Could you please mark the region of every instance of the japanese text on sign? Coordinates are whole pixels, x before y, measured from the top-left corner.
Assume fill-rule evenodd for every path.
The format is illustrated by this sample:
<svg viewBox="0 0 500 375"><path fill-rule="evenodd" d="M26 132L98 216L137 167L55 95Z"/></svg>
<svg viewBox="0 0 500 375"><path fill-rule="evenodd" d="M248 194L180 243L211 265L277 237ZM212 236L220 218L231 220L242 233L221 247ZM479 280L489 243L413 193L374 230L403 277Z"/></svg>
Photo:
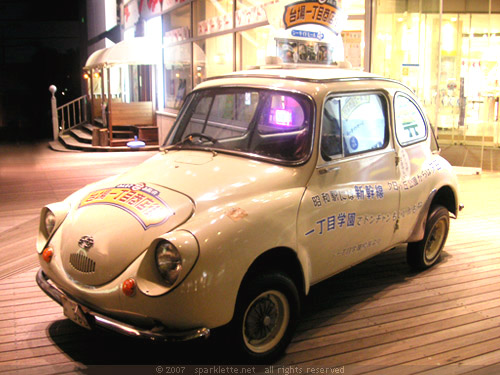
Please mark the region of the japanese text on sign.
<svg viewBox="0 0 500 375"><path fill-rule="evenodd" d="M321 4L320 2L312 1L308 1L304 2L298 2L285 6L285 11L283 17L284 24L286 29L305 24L314 24L321 25L328 28L337 33L339 32L339 9L328 3Z"/></svg>
<svg viewBox="0 0 500 375"><path fill-rule="evenodd" d="M159 197L159 192L156 190L143 184L122 184L112 188L101 189L90 193L81 201L79 208L87 206L100 204L109 205L122 209L131 215L140 222L144 229L164 223L173 213L171 209Z"/></svg>
<svg viewBox="0 0 500 375"><path fill-rule="evenodd" d="M339 202L358 200L358 201L379 199L384 199L384 190L382 185L355 185L353 189L348 189L334 190L327 192L323 192L319 195L316 195L311 197L314 207L320 207L324 204Z"/></svg>

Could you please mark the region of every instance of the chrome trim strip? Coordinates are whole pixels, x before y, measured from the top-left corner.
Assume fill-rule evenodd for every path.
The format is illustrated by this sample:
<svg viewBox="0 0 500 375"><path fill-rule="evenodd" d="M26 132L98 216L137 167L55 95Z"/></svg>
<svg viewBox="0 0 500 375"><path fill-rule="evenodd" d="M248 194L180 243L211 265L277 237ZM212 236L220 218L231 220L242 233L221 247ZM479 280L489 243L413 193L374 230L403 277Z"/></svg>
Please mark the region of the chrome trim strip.
<svg viewBox="0 0 500 375"><path fill-rule="evenodd" d="M165 332L161 329L165 327L156 327L152 330L148 330L136 327L105 316L96 312L89 310L85 307L85 315L92 317L89 320L96 326L127 336L156 341L172 342L185 341L201 338L208 338L210 334L210 329L206 328L200 328L188 331L176 332ZM49 279L42 269L39 269L36 276L36 280L39 287L51 298L62 306L61 296L63 295L70 299L63 292L51 285L48 281Z"/></svg>

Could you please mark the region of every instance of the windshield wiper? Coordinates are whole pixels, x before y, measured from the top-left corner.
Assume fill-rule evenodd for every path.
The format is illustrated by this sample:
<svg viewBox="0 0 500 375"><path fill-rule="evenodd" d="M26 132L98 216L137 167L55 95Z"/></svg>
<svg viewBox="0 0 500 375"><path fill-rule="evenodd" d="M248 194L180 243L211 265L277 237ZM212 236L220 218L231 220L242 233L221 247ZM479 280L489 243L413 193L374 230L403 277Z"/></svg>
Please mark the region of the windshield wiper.
<svg viewBox="0 0 500 375"><path fill-rule="evenodd" d="M167 146L166 148L171 148L182 147L183 145L190 144L196 146L200 146L204 148L206 148L202 141L204 139L211 142L211 143L215 145L219 141L213 137L210 136L202 133L194 132L187 135L181 140L172 145ZM195 143L194 138L199 138L201 142L196 142Z"/></svg>

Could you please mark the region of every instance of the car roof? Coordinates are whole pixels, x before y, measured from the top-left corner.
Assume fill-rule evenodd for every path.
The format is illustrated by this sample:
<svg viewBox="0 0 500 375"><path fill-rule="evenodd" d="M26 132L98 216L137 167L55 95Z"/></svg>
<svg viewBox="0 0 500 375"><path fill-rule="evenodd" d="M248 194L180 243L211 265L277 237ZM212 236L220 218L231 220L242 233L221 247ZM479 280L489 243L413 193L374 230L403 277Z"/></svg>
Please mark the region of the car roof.
<svg viewBox="0 0 500 375"><path fill-rule="evenodd" d="M277 65L279 66L267 67L265 66L258 69L247 70L234 72L214 77L208 78L208 80L224 78L250 77L261 78L265 78L286 79L303 81L316 82L320 83L338 80L369 79L384 79L383 77L370 73L358 70L344 69L333 67L291 67L284 65Z"/></svg>
<svg viewBox="0 0 500 375"><path fill-rule="evenodd" d="M236 84L247 85L252 85L261 84L271 87L284 87L290 84L290 86L305 92L312 90L317 93L318 86L308 85L308 83L316 84L327 86L331 83L356 83L362 86L348 86L352 89L362 89L380 87L396 87L405 91L413 94L412 90L402 82L371 73L353 69L346 69L341 65L333 65L329 66L321 65L276 64L256 67L248 70L232 72L206 78L203 82L197 85L193 91L201 89L211 88L225 86L232 86Z"/></svg>

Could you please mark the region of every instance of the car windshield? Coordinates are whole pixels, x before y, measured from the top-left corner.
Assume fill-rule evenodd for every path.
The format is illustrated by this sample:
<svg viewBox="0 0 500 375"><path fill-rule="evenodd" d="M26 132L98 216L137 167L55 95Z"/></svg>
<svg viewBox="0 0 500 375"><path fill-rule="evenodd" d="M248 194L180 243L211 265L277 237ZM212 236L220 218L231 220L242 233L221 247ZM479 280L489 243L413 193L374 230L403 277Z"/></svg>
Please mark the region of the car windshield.
<svg viewBox="0 0 500 375"><path fill-rule="evenodd" d="M247 154L287 162L298 162L306 159L310 153L312 142L312 119L313 111L312 102L308 97L295 93L261 89L245 88L219 88L195 91L187 99L174 126L174 130L163 146L167 148L199 148Z"/></svg>

